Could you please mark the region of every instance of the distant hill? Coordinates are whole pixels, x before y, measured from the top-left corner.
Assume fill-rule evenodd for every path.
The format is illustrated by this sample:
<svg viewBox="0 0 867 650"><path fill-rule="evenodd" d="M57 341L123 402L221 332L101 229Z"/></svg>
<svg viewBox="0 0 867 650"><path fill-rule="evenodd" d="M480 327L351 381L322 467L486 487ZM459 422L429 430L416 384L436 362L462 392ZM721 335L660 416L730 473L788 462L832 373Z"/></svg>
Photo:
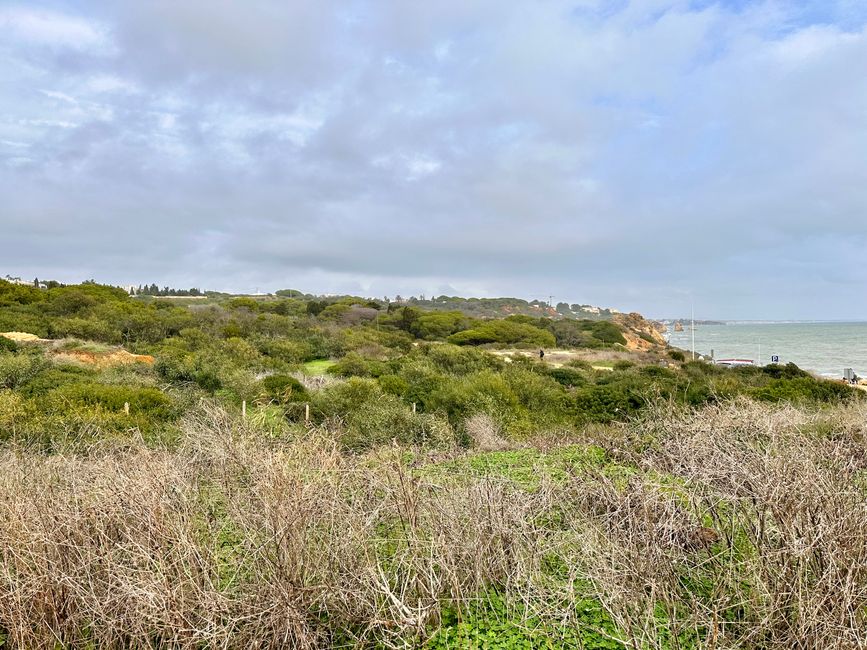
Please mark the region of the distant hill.
<svg viewBox="0 0 867 650"><path fill-rule="evenodd" d="M539 300L528 301L523 299L506 297L496 298L467 298L444 295L429 299L412 297L405 299L396 296L395 302L435 311L459 311L470 316L480 318L500 318L512 315L521 315L559 319L611 320L620 312L616 309L602 308L585 304L570 304L562 302L553 307L547 303Z"/></svg>

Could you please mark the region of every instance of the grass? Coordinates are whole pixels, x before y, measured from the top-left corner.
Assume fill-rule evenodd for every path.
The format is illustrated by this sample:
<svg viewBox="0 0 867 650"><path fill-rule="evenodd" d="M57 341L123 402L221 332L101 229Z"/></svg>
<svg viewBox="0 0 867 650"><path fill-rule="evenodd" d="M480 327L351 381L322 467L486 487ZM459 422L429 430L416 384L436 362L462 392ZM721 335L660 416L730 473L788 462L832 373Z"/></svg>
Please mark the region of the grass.
<svg viewBox="0 0 867 650"><path fill-rule="evenodd" d="M525 490L531 491L538 490L543 482L550 481L561 483L567 481L570 477L591 469L601 469L608 465L604 448L593 445L566 445L545 451L533 447L485 452L473 452L459 458L425 466L420 472L432 476L469 476L475 479L482 478L504 479L513 482Z"/></svg>
<svg viewBox="0 0 867 650"><path fill-rule="evenodd" d="M305 373L312 376L321 376L326 374L329 368L335 365L336 361L328 359L319 359L310 361L303 364L303 368Z"/></svg>

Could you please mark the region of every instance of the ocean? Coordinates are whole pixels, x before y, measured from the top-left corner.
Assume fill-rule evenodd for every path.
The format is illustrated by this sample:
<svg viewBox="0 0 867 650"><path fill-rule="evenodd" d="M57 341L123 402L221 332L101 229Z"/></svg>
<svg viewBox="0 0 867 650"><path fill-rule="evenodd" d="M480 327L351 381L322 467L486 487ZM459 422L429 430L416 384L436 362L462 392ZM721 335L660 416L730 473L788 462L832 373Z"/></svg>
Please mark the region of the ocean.
<svg viewBox="0 0 867 650"><path fill-rule="evenodd" d="M793 362L802 368L824 376L842 378L844 368L853 368L860 377L867 377L867 322L754 322L732 321L722 325L708 325L696 324L695 329L695 348L697 354L710 355L712 349L715 359L732 358L752 359L763 365L771 363L774 355L779 357L779 363ZM691 336L689 325L685 323L683 332L674 332L671 326L669 330L671 345L687 350L691 350Z"/></svg>

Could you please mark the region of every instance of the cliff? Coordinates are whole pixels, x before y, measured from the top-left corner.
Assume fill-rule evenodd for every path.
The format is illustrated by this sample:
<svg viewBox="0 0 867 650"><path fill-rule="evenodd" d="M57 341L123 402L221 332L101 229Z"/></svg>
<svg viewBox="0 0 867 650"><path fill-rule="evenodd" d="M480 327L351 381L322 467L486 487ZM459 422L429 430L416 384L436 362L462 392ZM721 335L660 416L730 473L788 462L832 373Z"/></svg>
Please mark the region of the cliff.
<svg viewBox="0 0 867 650"><path fill-rule="evenodd" d="M667 343L655 322L645 319L641 314L634 312L627 314L615 314L612 318L613 322L622 327L627 349L638 351L646 351L666 347Z"/></svg>

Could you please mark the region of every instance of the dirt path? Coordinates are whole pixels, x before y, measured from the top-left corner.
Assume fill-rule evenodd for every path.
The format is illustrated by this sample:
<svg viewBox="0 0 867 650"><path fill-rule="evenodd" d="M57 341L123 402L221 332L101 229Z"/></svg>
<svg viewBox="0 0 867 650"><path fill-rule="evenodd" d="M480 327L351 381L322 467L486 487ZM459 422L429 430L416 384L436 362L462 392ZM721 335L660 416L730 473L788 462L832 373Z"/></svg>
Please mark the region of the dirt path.
<svg viewBox="0 0 867 650"><path fill-rule="evenodd" d="M589 362L595 369L610 370L613 361L634 359L634 355L624 351L608 350L582 350L560 349L545 349L544 362L556 368L561 367L572 361L580 360ZM492 354L505 358L520 356L538 358L538 350L516 349L504 349L500 350L489 350Z"/></svg>

